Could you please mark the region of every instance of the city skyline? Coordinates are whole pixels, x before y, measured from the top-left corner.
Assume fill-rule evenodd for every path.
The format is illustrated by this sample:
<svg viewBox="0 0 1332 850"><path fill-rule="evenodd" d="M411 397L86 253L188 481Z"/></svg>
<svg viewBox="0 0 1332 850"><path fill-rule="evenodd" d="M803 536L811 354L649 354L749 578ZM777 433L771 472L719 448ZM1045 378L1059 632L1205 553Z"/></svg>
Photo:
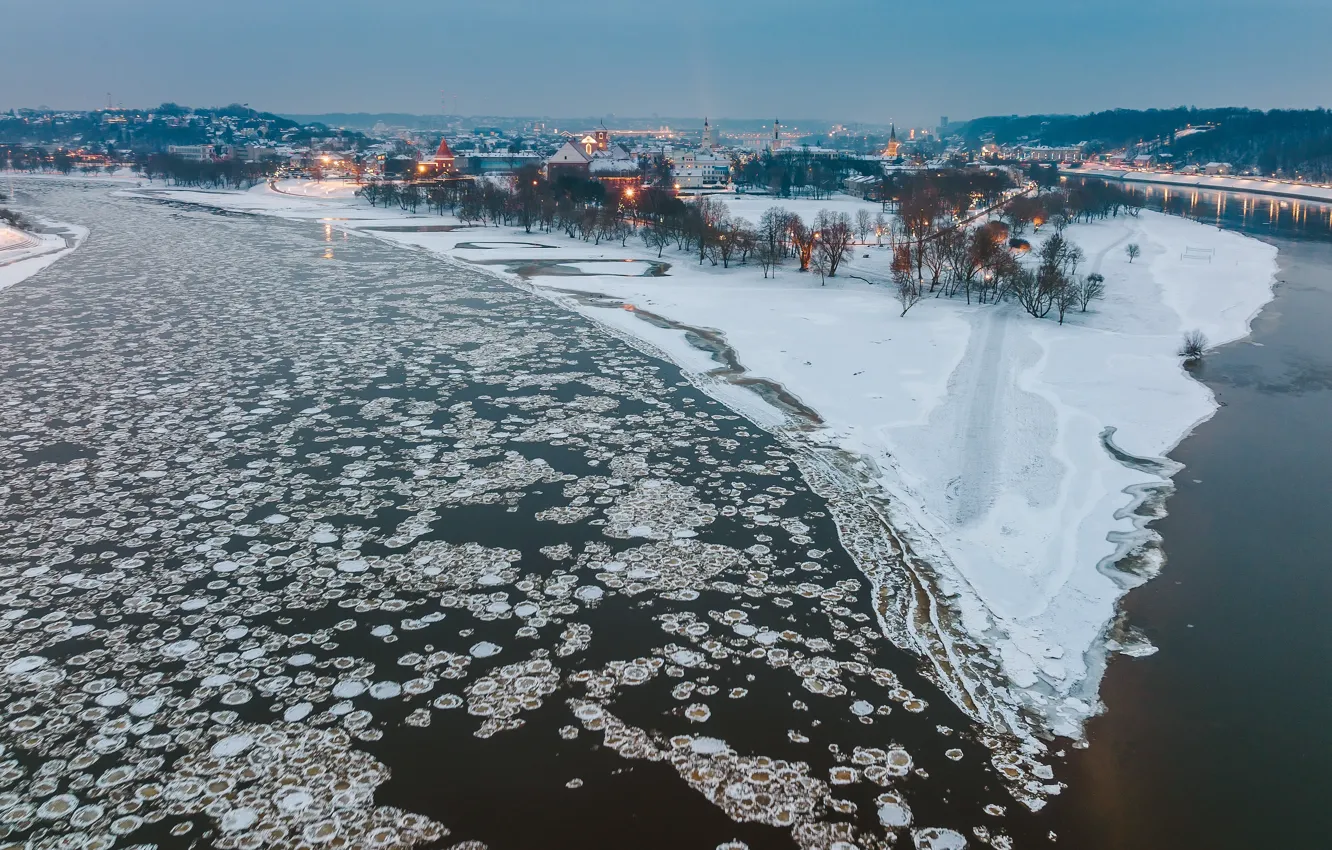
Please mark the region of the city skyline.
<svg viewBox="0 0 1332 850"><path fill-rule="evenodd" d="M722 8L695 0L680 0L667 15L645 17L605 0L465 6L404 0L381 5L373 17L299 0L274 8L246 0L228 5L226 13L149 1L129 10L82 2L66 3L67 16L53 22L48 8L16 7L6 14L15 38L0 57L0 109L44 106L85 110L107 104L146 107L170 100L199 106L244 102L260 110L291 114L346 112L530 116L710 116L718 120L798 115L833 121L932 127L943 114L959 120L987 115L1088 112L1114 108L1239 105L1265 109L1323 106L1332 65L1317 36L1332 26L1332 7L1307 0L1264 2L1262 26L1253 21L1254 3L1237 1L1161 0L1150 17L1069 11L1066 3L1036 0L1019 11L967 0L942 10L853 0L817 8L742 0Z"/></svg>

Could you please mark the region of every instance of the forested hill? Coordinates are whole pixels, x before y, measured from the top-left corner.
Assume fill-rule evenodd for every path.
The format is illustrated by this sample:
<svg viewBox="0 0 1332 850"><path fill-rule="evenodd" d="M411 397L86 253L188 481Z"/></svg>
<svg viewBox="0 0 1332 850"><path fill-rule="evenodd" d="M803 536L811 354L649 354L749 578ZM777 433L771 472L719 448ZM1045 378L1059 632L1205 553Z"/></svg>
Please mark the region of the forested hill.
<svg viewBox="0 0 1332 850"><path fill-rule="evenodd" d="M1320 181L1332 179L1332 113L1325 109L1264 111L1236 108L1204 109L1179 108L1162 110L1115 110L1079 116L1047 115L978 118L963 125L960 133L974 144L984 135L993 133L997 143L1012 144L1023 141L1055 145L1089 142L1092 151L1114 150L1159 139L1177 163L1223 161L1242 167L1256 168L1267 174L1297 175ZM1215 125L1215 130L1179 134L1187 128Z"/></svg>

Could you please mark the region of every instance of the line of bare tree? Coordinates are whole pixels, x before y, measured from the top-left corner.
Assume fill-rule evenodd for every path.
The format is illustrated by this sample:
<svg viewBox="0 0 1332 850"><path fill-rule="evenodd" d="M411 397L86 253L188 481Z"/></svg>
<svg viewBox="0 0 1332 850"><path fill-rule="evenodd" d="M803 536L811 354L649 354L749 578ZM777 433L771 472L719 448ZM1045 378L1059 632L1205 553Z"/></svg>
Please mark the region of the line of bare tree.
<svg viewBox="0 0 1332 850"><path fill-rule="evenodd" d="M882 213L822 210L810 221L780 206L769 207L756 224L734 216L719 197L702 197L687 203L668 189L638 185L607 184L571 173L547 177L537 167L525 167L507 181L465 179L425 185L368 180L357 193L370 203L415 212L422 206L441 215L454 214L465 224L523 227L527 232L559 232L587 242L618 241L623 246L635 234L660 257L670 248L714 265L759 263L766 279L791 260L800 272L817 272L822 282L841 271L857 243L882 245L892 250L891 274L904 314L926 297L964 297L968 303L995 304L1011 299L1037 319L1055 315L1061 323L1072 309L1084 310L1106 292L1101 275L1079 276L1084 253L1063 236L1063 225L1042 246L1034 269L1019 260L1028 243L1012 237L1011 225L997 219L976 227L960 224L969 209L990 199L973 180L949 175L936 181L926 172L898 182L897 215L890 220ZM1028 219L1020 212L1017 222L1043 224L1052 210L1072 221L1071 208L1078 217L1091 218L1137 208L1134 197L1115 186L1100 189L1015 198L1010 204L1041 211ZM1005 183L996 179L990 186L1002 194ZM1002 217L1013 219L1011 208Z"/></svg>
<svg viewBox="0 0 1332 850"><path fill-rule="evenodd" d="M174 185L204 187L246 189L252 188L272 175L277 169L276 162L247 162L234 159L217 161L197 161L167 154L152 154L141 162L136 162L133 167L151 181L155 179L165 179Z"/></svg>
<svg viewBox="0 0 1332 850"><path fill-rule="evenodd" d="M854 220L848 213L821 210L811 223L778 206L766 211L757 226L745 219L734 217L722 199L704 196L687 203L669 190L653 187L609 185L568 173L550 179L533 166L518 171L511 181L457 180L425 185L370 179L356 193L373 206L396 207L413 213L424 207L441 215L449 212L466 224L522 227L528 232L559 232L587 242L619 241L622 246L635 234L661 258L669 247L721 267L757 261L767 278L788 258L798 261L799 271L817 271L823 279L836 276L859 237L862 243L887 231L887 218L860 211Z"/></svg>
<svg viewBox="0 0 1332 850"><path fill-rule="evenodd" d="M1089 222L1118 216L1122 213L1137 216L1145 205L1145 197L1136 190L1100 181L1087 181L1085 185L1075 186L1066 191L1059 190L1015 199L1005 206L1003 217L1010 226L1015 237L1019 236L1031 225L1039 226L1048 225L1061 234L1069 224L1081 221Z"/></svg>

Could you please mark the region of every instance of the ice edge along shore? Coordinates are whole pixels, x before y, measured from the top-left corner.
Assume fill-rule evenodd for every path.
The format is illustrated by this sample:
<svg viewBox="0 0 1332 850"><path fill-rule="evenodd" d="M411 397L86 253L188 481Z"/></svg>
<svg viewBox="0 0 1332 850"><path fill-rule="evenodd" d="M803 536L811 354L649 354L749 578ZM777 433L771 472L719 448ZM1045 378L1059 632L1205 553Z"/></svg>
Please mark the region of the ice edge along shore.
<svg viewBox="0 0 1332 850"><path fill-rule="evenodd" d="M6 225L0 225L0 291L29 278L79 247L88 236L88 229L79 226L42 219L39 223L44 231L39 233L29 233L17 230Z"/></svg>
<svg viewBox="0 0 1332 850"><path fill-rule="evenodd" d="M1182 332L1199 328L1216 345L1241 339L1274 292L1277 249L1255 239L1153 212L1070 228L1065 234L1088 253L1087 270L1105 274L1110 296L1092 313L1075 315L1065 326L1033 319L1012 308L928 301L903 318L887 290L844 277L821 287L817 277L786 270L766 281L757 268L717 270L678 256L666 277L641 277L647 252L636 245L590 244L519 229L471 227L451 232L364 231L369 225L442 220L365 206L343 184L325 182L233 193L151 189L152 194L209 206L306 220L427 250L514 281L517 263L480 265L487 260L556 260L579 277L531 277L531 287L675 362L705 390L801 447L806 474L833 506L848 547L876 588L882 627L894 641L924 656L941 686L974 718L1031 742L1050 734L1080 739L1085 722L1099 710L1097 691L1109 650L1145 651L1111 636L1122 596L1160 569L1159 538L1148 528L1177 468L1165 455L1218 409L1210 390L1183 371L1176 353ZM824 420L818 428L785 428L783 415L756 394L714 375L719 363L687 331L641 320L641 310L723 337L750 374L783 386ZM755 220L767 205L783 205L808 217L817 207L860 204L845 197L821 202L739 198L728 201L734 215ZM885 280L889 252L862 247L847 273ZM872 541L848 532L878 516L884 526ZM1131 264L1122 252L1128 242L1141 243L1143 256ZM567 290L604 295L600 305Z"/></svg>

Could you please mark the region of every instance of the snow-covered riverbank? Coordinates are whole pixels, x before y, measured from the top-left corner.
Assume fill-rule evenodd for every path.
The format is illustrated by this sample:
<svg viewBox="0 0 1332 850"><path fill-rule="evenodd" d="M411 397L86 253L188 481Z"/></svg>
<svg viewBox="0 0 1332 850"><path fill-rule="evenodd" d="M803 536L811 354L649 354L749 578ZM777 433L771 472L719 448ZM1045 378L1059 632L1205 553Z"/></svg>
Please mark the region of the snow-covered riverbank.
<svg viewBox="0 0 1332 850"><path fill-rule="evenodd" d="M1271 297L1276 250L1256 240L1155 213L1072 227L1066 232L1089 256L1084 269L1105 275L1109 297L1064 325L1032 319L1012 305L982 306L929 298L903 318L889 288L851 278L887 279L888 251L864 246L840 276L821 287L818 277L784 267L770 280L755 266L725 270L668 251L666 276L643 276L655 254L637 241L596 246L557 235L502 228L404 231L402 225L439 226L441 218L372 208L351 198L352 186L305 183L241 193L170 191L160 194L184 201L325 222L515 276L607 325L666 353L718 396L771 427L782 428L782 412L732 379L707 373L720 365L701 351L689 327L714 330L749 376L778 384L822 420L815 428L806 417L787 436L811 446L835 447L863 460L858 483L890 516L894 530L930 574L912 588L927 601L893 602L881 577L899 566L860 554L868 575L879 577L886 617L897 607L929 611L886 628L921 653L974 717L1024 733L1046 731L1076 737L1095 708L1107 637L1119 598L1154 567L1150 534L1133 512L1145 498L1167 486L1171 465L1157 461L1217 408L1208 390L1185 374L1175 353L1184 330L1201 329L1215 345L1245 336L1251 319ZM754 220L778 198L727 198L733 214ZM1130 265L1122 248L1132 241L1142 246L1142 257ZM862 202L841 198L811 205L852 209ZM1132 550L1140 554L1130 572L1113 565ZM540 269L534 261L561 261L561 269Z"/></svg>
<svg viewBox="0 0 1332 850"><path fill-rule="evenodd" d="M1263 178L1198 174L1179 174L1167 172L1143 171L1088 165L1082 168L1061 169L1061 173L1071 177L1097 177L1107 180L1229 192L1249 193L1320 202L1332 201L1332 185L1321 185Z"/></svg>
<svg viewBox="0 0 1332 850"><path fill-rule="evenodd" d="M47 232L25 232L0 223L0 291L32 276L76 248L87 235L87 230L77 226L47 224L43 226Z"/></svg>

